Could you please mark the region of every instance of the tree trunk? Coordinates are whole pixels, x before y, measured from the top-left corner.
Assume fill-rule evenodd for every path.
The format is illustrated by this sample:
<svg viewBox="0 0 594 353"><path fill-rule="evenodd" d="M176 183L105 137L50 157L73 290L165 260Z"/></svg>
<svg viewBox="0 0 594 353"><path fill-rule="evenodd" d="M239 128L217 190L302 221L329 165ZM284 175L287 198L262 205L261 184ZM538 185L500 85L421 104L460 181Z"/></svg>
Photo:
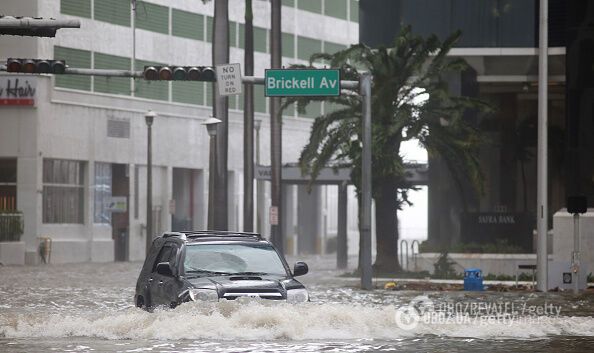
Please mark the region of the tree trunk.
<svg viewBox="0 0 594 353"><path fill-rule="evenodd" d="M376 260L374 266L374 273L393 273L400 272L401 268L398 262L398 227L397 212L398 208L397 187L394 182L384 180L376 184L375 210L376 218Z"/></svg>

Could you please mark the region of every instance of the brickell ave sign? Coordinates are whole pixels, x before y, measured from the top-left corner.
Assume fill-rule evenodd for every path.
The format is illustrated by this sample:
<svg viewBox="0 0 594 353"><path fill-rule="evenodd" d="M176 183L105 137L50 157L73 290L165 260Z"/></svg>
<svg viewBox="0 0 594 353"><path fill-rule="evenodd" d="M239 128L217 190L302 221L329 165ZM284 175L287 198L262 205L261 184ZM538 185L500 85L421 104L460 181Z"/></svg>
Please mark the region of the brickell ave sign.
<svg viewBox="0 0 594 353"><path fill-rule="evenodd" d="M295 96L340 96L340 75L339 70L335 69L270 69L265 71L265 96L272 97Z"/></svg>

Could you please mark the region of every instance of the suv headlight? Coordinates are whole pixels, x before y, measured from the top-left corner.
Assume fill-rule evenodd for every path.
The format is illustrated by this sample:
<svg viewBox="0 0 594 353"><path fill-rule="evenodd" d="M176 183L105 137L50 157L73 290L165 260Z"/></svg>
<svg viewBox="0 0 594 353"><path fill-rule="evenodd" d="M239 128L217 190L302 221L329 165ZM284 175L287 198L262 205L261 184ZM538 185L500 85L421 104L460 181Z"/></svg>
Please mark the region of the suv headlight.
<svg viewBox="0 0 594 353"><path fill-rule="evenodd" d="M287 290L287 302L292 303L296 303L307 302L309 299L309 295L306 289L305 288L301 288L299 289L293 289Z"/></svg>
<svg viewBox="0 0 594 353"><path fill-rule="evenodd" d="M206 289L199 289L193 288L189 290L189 295L191 300L194 301L206 301L215 302L219 300L219 298L218 294L216 290Z"/></svg>

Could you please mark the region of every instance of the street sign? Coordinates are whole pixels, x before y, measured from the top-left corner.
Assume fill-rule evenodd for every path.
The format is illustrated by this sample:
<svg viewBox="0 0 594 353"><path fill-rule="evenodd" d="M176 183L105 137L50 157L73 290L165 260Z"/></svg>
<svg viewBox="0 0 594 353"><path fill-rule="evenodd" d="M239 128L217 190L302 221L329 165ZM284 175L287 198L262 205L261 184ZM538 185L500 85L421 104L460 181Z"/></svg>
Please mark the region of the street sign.
<svg viewBox="0 0 594 353"><path fill-rule="evenodd" d="M299 96L340 96L340 73L338 69L267 69L265 72L265 96L270 97Z"/></svg>
<svg viewBox="0 0 594 353"><path fill-rule="evenodd" d="M220 95L225 96L234 95L238 95L242 93L242 88L241 73L240 64L237 63L233 64L218 65L216 66L217 82L218 89Z"/></svg>

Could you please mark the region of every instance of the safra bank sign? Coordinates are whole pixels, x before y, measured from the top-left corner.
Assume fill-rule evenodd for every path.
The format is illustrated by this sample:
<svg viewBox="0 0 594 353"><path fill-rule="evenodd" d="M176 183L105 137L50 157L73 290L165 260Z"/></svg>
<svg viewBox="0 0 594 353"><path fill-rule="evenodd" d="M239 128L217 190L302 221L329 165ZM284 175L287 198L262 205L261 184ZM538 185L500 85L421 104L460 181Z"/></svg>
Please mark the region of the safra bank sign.
<svg viewBox="0 0 594 353"><path fill-rule="evenodd" d="M0 75L0 106L34 106L35 102L37 87L37 77L20 75L16 76Z"/></svg>
<svg viewBox="0 0 594 353"><path fill-rule="evenodd" d="M340 70L332 69L269 69L265 71L265 96L272 97L301 96L340 96Z"/></svg>

